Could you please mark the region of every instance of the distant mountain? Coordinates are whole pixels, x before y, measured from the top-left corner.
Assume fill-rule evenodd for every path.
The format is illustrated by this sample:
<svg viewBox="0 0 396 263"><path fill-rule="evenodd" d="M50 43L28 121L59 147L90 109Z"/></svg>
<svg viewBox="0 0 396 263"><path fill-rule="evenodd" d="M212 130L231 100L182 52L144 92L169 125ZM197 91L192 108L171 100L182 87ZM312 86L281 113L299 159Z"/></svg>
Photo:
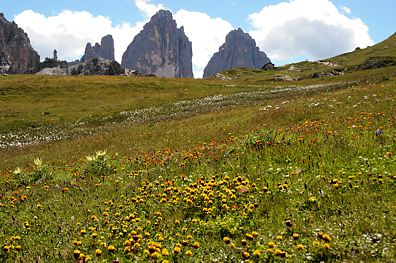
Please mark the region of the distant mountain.
<svg viewBox="0 0 396 263"><path fill-rule="evenodd" d="M94 46L93 47L91 43L87 43L83 57L81 58L81 62L84 62L92 59L93 58L102 58L107 59L113 61L115 60L114 53L114 41L112 35L105 35L101 40L101 44L97 43L96 42Z"/></svg>
<svg viewBox="0 0 396 263"><path fill-rule="evenodd" d="M0 73L34 73L38 68L40 61L40 57L31 45L27 34L20 28L19 28L15 22L10 22L5 18L3 13L0 13Z"/></svg>
<svg viewBox="0 0 396 263"><path fill-rule="evenodd" d="M178 28L175 19L174 21L171 11L159 10L144 27L142 31L136 36L123 55L121 66L128 69L136 70L144 74L153 74L160 77L174 77L193 78L192 65L192 44L184 33L184 27Z"/></svg>
<svg viewBox="0 0 396 263"><path fill-rule="evenodd" d="M242 29L232 30L226 37L226 42L222 45L217 53L215 53L204 70L204 74L203 77L206 78L211 76L219 72L235 68L240 68L244 67L251 68L262 68L266 64L271 63L270 59L269 59L265 53L260 51L256 44L255 40L247 33L244 33Z"/></svg>

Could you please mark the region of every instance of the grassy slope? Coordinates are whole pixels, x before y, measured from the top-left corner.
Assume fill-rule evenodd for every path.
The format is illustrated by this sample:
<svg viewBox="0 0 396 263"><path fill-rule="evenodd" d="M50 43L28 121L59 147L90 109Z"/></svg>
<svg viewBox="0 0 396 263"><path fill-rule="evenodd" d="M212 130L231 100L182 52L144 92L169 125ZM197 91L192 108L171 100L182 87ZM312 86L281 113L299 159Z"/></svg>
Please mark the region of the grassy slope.
<svg viewBox="0 0 396 263"><path fill-rule="evenodd" d="M77 129L100 128L93 134L19 148L2 149L0 153L3 167L0 196L0 242L3 246L0 256L2 260L31 262L39 259L54 262L70 261L75 257L99 262L103 259L150 261L154 259L178 262L195 261L240 261L248 258L254 261L373 261L392 262L396 249L395 193L396 111L396 81L393 75L394 67L319 79L306 79L292 83L272 81L275 75L291 73L285 69L274 72L237 70L227 73L237 79L228 81L212 80L170 80L146 78L59 78L24 76L9 76L0 80L1 104L9 108L2 116L2 131L18 132L29 126L48 127L62 131L80 119L90 119ZM231 105L208 102L201 109L193 103L182 109L171 104L180 100L263 89L270 90L279 85L292 86L353 81L352 85L337 89L314 90L301 92L296 89L269 96L232 96ZM125 123L118 113L153 106L160 109L141 122ZM109 154L87 160L85 156L101 149L108 149ZM305 75L314 70L311 63L306 70L292 73ZM41 157L45 164L31 162L37 156ZM9 172L18 165L23 169L17 173ZM375 136L376 128L383 131L382 136ZM58 96L71 92L71 96Z"/></svg>

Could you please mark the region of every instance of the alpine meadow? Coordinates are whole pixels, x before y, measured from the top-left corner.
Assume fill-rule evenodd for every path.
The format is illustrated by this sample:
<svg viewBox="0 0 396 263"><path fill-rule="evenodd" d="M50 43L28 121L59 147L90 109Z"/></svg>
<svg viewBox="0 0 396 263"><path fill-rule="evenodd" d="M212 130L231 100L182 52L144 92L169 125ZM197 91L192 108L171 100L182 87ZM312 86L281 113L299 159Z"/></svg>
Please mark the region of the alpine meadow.
<svg viewBox="0 0 396 263"><path fill-rule="evenodd" d="M331 58L314 62L304 61L270 69L233 68L204 79L139 76L55 76L24 74L0 75L0 261L5 262L396 262L396 33L381 43Z"/></svg>

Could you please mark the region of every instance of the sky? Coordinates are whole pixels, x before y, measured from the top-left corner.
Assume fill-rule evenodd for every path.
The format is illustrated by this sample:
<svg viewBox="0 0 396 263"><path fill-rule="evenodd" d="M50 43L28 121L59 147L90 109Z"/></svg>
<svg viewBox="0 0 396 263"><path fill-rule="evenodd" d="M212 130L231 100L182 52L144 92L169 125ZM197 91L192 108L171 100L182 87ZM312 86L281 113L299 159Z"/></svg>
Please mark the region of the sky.
<svg viewBox="0 0 396 263"><path fill-rule="evenodd" d="M117 62L121 62L122 55L135 36L158 10L163 9L171 10L178 26L184 26L186 35L192 43L193 53L193 69L195 77L202 77L203 70L212 56L224 42L227 34L234 29L241 28L255 39L258 47L277 65L306 60L319 60L353 50L357 47L364 48L384 40L395 32L396 19L393 13L396 8L396 1L390 0L218 0L193 0L189 1L175 0L94 0L0 0L0 10L9 21L15 21L29 36L32 45L39 53L42 60L46 57L51 57L54 49L58 50L58 58L71 61L81 58L87 42L99 42L104 35L112 34L115 42L115 54Z"/></svg>

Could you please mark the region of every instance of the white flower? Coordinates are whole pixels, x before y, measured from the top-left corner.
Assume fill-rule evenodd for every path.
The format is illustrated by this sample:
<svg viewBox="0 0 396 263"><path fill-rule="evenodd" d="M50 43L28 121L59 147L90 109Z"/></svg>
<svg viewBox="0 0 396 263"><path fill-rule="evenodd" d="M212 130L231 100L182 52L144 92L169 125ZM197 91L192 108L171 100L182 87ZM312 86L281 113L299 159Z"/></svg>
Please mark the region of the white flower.
<svg viewBox="0 0 396 263"><path fill-rule="evenodd" d="M13 172L13 174L17 175L15 174L21 174L22 173L22 169L19 167L17 167Z"/></svg>
<svg viewBox="0 0 396 263"><path fill-rule="evenodd" d="M86 156L87 161L91 162L96 160L98 158L95 156Z"/></svg>
<svg viewBox="0 0 396 263"><path fill-rule="evenodd" d="M104 151L97 151L96 154L97 157L102 157L106 155L107 154L107 150L102 150Z"/></svg>
<svg viewBox="0 0 396 263"><path fill-rule="evenodd" d="M36 158L35 160L34 158L34 163L38 169L39 168L42 167L42 160L40 158Z"/></svg>

